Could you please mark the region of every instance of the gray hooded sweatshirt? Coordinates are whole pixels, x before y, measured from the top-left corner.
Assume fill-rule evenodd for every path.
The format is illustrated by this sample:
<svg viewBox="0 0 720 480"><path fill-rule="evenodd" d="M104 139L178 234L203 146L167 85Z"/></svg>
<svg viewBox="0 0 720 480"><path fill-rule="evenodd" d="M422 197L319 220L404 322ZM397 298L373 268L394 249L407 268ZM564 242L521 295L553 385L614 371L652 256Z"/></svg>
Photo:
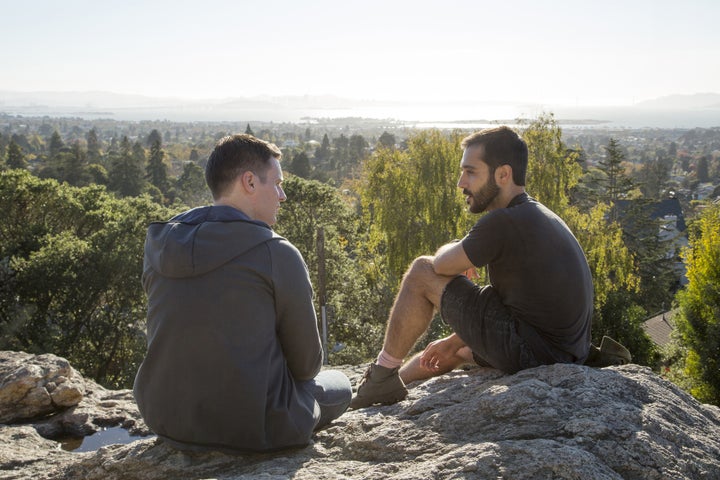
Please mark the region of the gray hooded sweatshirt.
<svg viewBox="0 0 720 480"><path fill-rule="evenodd" d="M262 451L307 444L319 416L319 408L312 395L299 383L314 378L321 369L322 351L312 299L312 291L307 268L298 250L264 223L251 220L240 211L228 206L194 208L166 222L151 224L147 233L142 282L148 297L147 334L147 352L135 379L134 394L144 420L154 432L179 448Z"/></svg>

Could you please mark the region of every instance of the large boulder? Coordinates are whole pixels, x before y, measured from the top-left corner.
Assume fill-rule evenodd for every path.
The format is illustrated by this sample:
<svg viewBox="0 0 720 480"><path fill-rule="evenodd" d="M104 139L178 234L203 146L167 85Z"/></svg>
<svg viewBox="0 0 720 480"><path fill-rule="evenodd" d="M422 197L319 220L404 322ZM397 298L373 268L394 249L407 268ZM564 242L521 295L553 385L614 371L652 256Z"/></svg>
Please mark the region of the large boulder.
<svg viewBox="0 0 720 480"><path fill-rule="evenodd" d="M123 479L212 478L235 479L367 479L484 478L645 479L720 479L720 408L702 404L646 368L634 365L597 369L574 365L542 366L507 376L489 368L459 371L412 386L408 399L397 404L348 412L329 427L313 435L313 443L308 447L269 454L228 455L220 453L187 453L174 450L154 437L124 445L110 445L88 453L63 452L35 433L31 426L0 426L0 478L119 480ZM356 382L363 368L344 369Z"/></svg>
<svg viewBox="0 0 720 480"><path fill-rule="evenodd" d="M84 380L70 365L65 359L49 354L36 356L20 352L0 352L0 423L16 422L37 417L51 413L61 408L77 405L84 396Z"/></svg>

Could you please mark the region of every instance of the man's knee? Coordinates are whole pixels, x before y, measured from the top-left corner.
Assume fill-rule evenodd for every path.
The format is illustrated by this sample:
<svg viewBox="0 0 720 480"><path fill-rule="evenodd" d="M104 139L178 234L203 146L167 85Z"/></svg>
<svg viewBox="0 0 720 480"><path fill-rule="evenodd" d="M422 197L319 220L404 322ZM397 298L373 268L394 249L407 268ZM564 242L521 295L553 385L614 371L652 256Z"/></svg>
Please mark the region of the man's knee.
<svg viewBox="0 0 720 480"><path fill-rule="evenodd" d="M418 277L430 275L436 275L433 266L434 257L430 256L419 256L412 262L405 275L405 277L417 278Z"/></svg>

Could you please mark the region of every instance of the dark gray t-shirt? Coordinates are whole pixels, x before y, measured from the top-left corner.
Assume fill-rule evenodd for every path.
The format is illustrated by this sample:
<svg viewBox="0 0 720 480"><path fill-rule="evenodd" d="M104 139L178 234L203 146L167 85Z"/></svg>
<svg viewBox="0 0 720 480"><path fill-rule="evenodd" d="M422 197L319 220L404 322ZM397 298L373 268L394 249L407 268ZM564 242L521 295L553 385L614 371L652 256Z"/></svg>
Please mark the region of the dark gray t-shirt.
<svg viewBox="0 0 720 480"><path fill-rule="evenodd" d="M584 254L576 239L563 220L540 203L523 193L514 198L506 208L492 211L481 217L462 241L463 247L468 257L476 267L487 266L490 282L519 324L519 333L531 346L538 360L583 362L589 349L593 298L592 277Z"/></svg>

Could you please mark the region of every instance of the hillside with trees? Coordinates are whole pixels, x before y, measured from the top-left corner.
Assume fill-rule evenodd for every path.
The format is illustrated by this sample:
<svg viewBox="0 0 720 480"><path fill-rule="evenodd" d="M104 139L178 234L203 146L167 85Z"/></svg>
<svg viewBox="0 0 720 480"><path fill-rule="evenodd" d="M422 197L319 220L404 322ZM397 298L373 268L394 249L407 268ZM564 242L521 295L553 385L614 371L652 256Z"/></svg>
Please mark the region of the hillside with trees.
<svg viewBox="0 0 720 480"><path fill-rule="evenodd" d="M323 284L329 320L328 349L330 364L362 363L376 354L381 344L385 321L401 277L410 260L464 234L476 219L467 213L456 185L461 153L459 142L470 131L414 130L385 121L361 119L309 119L303 124L132 122L0 115L0 203L6 216L0 227L0 348L65 356L85 374L110 387L129 387L144 350L144 295L139 283L145 230L149 221L164 220L185 209L211 202L204 181L204 162L217 140L232 132L250 132L282 148L288 198L280 212L277 230L300 249L309 267L314 285ZM707 401L719 403L720 380L717 376L720 267L717 260L717 207L712 203L720 194L720 128L685 130L612 130L587 128L565 131L550 113L517 126L530 148L528 192L563 217L585 249L595 284L594 342L608 334L631 348L635 362L651 366ZM668 350L655 346L641 326L649 316L676 306L682 311L675 346ZM648 215L648 208L669 198L682 207L687 228L678 238L658 234L668 229L668 221ZM430 334L417 349L447 327L435 321ZM318 232L324 238L322 259L318 253ZM686 276L675 267L685 262Z"/></svg>

